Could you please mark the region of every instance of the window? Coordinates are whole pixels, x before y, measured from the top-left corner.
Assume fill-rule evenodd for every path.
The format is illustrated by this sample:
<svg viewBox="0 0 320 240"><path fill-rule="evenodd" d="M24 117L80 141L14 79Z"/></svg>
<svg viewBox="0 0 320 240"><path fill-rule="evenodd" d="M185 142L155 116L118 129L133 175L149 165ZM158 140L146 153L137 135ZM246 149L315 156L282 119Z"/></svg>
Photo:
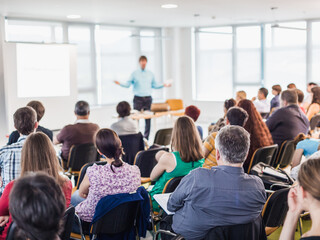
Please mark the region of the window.
<svg viewBox="0 0 320 240"><path fill-rule="evenodd" d="M255 82L258 87L260 85L261 75L261 30L260 26L250 26L248 27L240 27L236 28L236 45L237 49L236 54L237 59L236 64L237 64L236 71L237 75L236 76L236 83L234 84L240 83L242 84L247 83L251 84Z"/></svg>
<svg viewBox="0 0 320 240"><path fill-rule="evenodd" d="M208 101L221 101L225 100L226 96L231 96L233 91L232 66L232 43L233 35L231 27L224 27L222 28L201 28L196 30L195 37L195 54L196 60L195 64L196 72L196 90L195 95L197 100Z"/></svg>
<svg viewBox="0 0 320 240"><path fill-rule="evenodd" d="M280 23L276 25L267 24L265 28L266 43L266 54L265 85L270 89L275 84L281 84L284 88L291 82L296 84L298 88L305 89L306 83L306 40L307 35L306 26L306 22L292 22L290 23Z"/></svg>
<svg viewBox="0 0 320 240"><path fill-rule="evenodd" d="M312 23L312 57L311 55L312 60L311 65L312 63L312 68L311 81L314 82L320 82L320 22L316 22Z"/></svg>
<svg viewBox="0 0 320 240"><path fill-rule="evenodd" d="M68 27L68 39L70 43L77 45L77 72L78 94L78 98L84 100L88 101L91 103L97 103L96 84L95 69L93 65L93 60L94 58L92 46L93 43L92 38L92 30L91 26L72 25Z"/></svg>
<svg viewBox="0 0 320 240"><path fill-rule="evenodd" d="M51 22L29 21L22 20L6 19L6 40L13 42L28 42L49 43L56 42L60 43L63 41L63 37L62 24L60 23Z"/></svg>

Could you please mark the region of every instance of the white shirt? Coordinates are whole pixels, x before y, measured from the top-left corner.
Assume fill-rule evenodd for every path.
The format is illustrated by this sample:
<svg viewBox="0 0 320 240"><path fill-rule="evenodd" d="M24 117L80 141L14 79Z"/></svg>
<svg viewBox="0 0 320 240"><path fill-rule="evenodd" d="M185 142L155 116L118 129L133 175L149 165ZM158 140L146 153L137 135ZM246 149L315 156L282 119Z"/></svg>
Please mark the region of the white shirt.
<svg viewBox="0 0 320 240"><path fill-rule="evenodd" d="M266 99L262 99L264 100L257 100L253 102L256 108L259 113L269 113L270 111L270 102Z"/></svg>
<svg viewBox="0 0 320 240"><path fill-rule="evenodd" d="M123 135L136 134L139 132L139 128L138 127L137 122L128 117L123 117L125 118L120 118L118 122L112 124L110 128L114 131L119 135Z"/></svg>

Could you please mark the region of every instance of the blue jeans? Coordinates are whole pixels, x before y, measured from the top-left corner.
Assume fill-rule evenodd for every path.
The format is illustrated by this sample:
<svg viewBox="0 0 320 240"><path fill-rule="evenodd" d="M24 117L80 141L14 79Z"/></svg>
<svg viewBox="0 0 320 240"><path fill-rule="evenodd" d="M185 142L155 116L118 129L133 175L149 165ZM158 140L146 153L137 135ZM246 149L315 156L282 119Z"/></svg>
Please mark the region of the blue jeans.
<svg viewBox="0 0 320 240"><path fill-rule="evenodd" d="M73 205L75 207L83 201L86 199L84 198L82 198L79 194L79 190L76 190L72 196L71 199L71 205Z"/></svg>

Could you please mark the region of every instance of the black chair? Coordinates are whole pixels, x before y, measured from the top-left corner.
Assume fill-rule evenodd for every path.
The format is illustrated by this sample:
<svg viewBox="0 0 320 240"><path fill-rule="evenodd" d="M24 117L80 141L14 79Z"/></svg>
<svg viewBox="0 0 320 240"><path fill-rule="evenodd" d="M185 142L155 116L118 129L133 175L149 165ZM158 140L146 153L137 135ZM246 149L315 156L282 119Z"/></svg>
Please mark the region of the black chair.
<svg viewBox="0 0 320 240"><path fill-rule="evenodd" d="M13 240L17 239L15 237L17 229L17 227L15 223L13 222L12 222L8 230L6 240Z"/></svg>
<svg viewBox="0 0 320 240"><path fill-rule="evenodd" d="M69 240L71 235L72 229L74 222L75 212L75 208L72 206L70 206L66 211L64 216L63 219L63 224L64 228L62 233L60 235L60 239L63 240Z"/></svg>
<svg viewBox="0 0 320 240"><path fill-rule="evenodd" d="M294 140L290 141L284 141L281 146L276 160L273 166L277 168L282 168L286 167L291 164L293 157L295 149L295 145Z"/></svg>
<svg viewBox="0 0 320 240"><path fill-rule="evenodd" d="M162 150L167 151L168 151L168 148L153 148L155 149L150 149L145 151L141 151L137 153L134 163L135 166L136 164L139 168L141 173L141 177L145 178L149 178L152 170L157 163L155 157L158 152Z"/></svg>
<svg viewBox="0 0 320 240"><path fill-rule="evenodd" d="M174 192L176 188L177 188L181 181L184 176L179 177L171 178L166 184L162 192L163 193L170 193Z"/></svg>
<svg viewBox="0 0 320 240"><path fill-rule="evenodd" d="M173 128L169 128L165 129L161 129L157 131L155 137L154 141L154 145L166 146L170 145L172 133Z"/></svg>
<svg viewBox="0 0 320 240"><path fill-rule="evenodd" d="M234 225L228 226L222 226L216 227L209 231L205 237L205 240L231 240L235 239L240 240L267 240L267 238L262 218L260 215L257 219L249 223L245 224Z"/></svg>
<svg viewBox="0 0 320 240"><path fill-rule="evenodd" d="M100 157L94 144L88 143L89 144L74 145L71 147L67 165L68 173L70 173L73 175L79 175L79 173L82 167L87 163L95 162L100 160Z"/></svg>
<svg viewBox="0 0 320 240"><path fill-rule="evenodd" d="M137 134L123 135L118 137L121 139L122 145L123 148L125 153L123 156L123 161L132 165L133 165L136 154L140 151L144 150L144 144L143 137L141 133L139 133Z"/></svg>
<svg viewBox="0 0 320 240"><path fill-rule="evenodd" d="M90 167L94 164L100 165L104 165L108 163L105 161L99 161L97 162L93 162L85 164L81 169L79 175L78 180L76 185L76 189L78 190L85 176L86 172L88 168L89 167Z"/></svg>
<svg viewBox="0 0 320 240"><path fill-rule="evenodd" d="M254 153L251 159L247 172L250 173L251 170L253 166L254 166L258 163L261 162L265 163L269 165L271 164L276 153L278 148L278 145L275 144L275 145L268 146L257 149Z"/></svg>
<svg viewBox="0 0 320 240"><path fill-rule="evenodd" d="M320 123L320 114L316 114L318 115L313 116L310 121L310 129L311 131L315 130L316 127L319 127Z"/></svg>
<svg viewBox="0 0 320 240"><path fill-rule="evenodd" d="M285 188L276 191L270 195L266 203L262 212L262 215L264 223L266 228L266 232L267 236L269 235L280 227L284 222L288 209L287 198L290 188Z"/></svg>
<svg viewBox="0 0 320 240"><path fill-rule="evenodd" d="M92 240L96 239L101 234L110 234L108 235L124 233L133 227L137 228L136 227L136 220L139 213L140 205L140 201L133 202L127 202L120 205L116 207L102 217L100 220L93 224L90 232L92 235ZM136 237L138 234L136 231Z"/></svg>

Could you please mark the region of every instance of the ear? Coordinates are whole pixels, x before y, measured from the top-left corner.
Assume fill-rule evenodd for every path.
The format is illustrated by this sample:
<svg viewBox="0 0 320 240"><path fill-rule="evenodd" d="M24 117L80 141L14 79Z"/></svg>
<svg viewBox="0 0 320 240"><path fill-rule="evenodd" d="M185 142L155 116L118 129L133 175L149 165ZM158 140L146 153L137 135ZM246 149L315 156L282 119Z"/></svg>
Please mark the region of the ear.
<svg viewBox="0 0 320 240"><path fill-rule="evenodd" d="M216 159L218 162L221 158L221 157L220 153L218 149L216 149Z"/></svg>
<svg viewBox="0 0 320 240"><path fill-rule="evenodd" d="M39 123L37 121L34 126L34 129L37 129L39 125Z"/></svg>
<svg viewBox="0 0 320 240"><path fill-rule="evenodd" d="M226 124L229 125L230 125L230 120L229 122L228 118L226 118Z"/></svg>

